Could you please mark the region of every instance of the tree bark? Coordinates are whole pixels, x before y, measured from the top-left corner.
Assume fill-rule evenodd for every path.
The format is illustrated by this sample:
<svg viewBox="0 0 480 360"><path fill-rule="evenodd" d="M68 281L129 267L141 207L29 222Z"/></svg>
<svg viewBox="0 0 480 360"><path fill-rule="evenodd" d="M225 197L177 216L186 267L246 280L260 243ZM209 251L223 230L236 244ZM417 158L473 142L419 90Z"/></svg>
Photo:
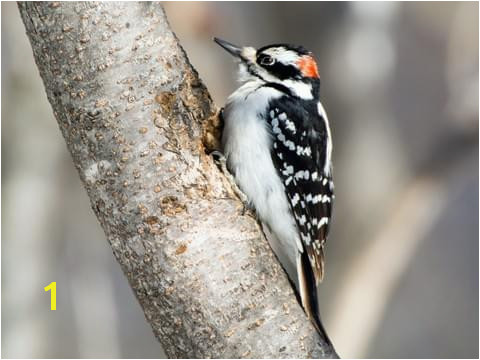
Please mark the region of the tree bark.
<svg viewBox="0 0 480 360"><path fill-rule="evenodd" d="M209 95L169 27L162 6L156 3L21 2L19 7L47 95L74 162L90 198L92 207L122 268L154 332L169 357L197 358L216 357L288 358L335 357L335 351L314 330L297 301L288 280L253 218L242 214L242 206L232 194L228 184L205 151L205 145L218 137L215 131L216 109Z"/></svg>

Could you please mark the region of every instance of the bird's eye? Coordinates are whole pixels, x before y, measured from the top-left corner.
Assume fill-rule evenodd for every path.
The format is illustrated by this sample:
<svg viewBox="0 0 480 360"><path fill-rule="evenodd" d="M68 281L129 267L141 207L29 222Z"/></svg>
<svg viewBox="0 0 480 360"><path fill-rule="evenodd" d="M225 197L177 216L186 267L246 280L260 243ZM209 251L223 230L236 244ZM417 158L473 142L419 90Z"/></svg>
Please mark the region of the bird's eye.
<svg viewBox="0 0 480 360"><path fill-rule="evenodd" d="M260 59L260 64L262 65L269 66L274 64L275 60L270 56L266 55Z"/></svg>

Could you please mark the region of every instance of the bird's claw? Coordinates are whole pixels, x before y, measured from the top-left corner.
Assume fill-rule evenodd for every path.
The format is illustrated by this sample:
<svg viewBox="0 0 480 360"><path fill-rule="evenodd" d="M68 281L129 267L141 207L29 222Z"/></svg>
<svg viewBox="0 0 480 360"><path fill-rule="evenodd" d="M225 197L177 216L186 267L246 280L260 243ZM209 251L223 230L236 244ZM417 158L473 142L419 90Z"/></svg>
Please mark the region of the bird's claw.
<svg viewBox="0 0 480 360"><path fill-rule="evenodd" d="M234 178L232 174L228 170L226 163L226 158L222 152L215 150L210 153L214 161L220 169L230 184L233 191L237 197L241 200L242 204L242 216L246 214L250 210L249 206L249 202L247 196L241 191L236 183Z"/></svg>

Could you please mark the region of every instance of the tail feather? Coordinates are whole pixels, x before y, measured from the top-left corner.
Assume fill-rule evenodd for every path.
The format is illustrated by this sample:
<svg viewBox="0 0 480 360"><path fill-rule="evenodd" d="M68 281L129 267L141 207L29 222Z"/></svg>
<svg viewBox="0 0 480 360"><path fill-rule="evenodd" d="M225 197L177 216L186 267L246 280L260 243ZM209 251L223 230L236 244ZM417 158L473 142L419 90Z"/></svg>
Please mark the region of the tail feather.
<svg viewBox="0 0 480 360"><path fill-rule="evenodd" d="M316 329L327 341L330 345L331 342L322 324L320 316L317 291L317 283L306 252L298 253L297 258L297 269L299 284L299 289L302 305L308 317Z"/></svg>
<svg viewBox="0 0 480 360"><path fill-rule="evenodd" d="M315 274L308 257L308 252L304 251L302 252L298 251L296 257L291 258L282 251L281 243L271 230L268 225L262 222L262 229L276 256L279 260L282 266L287 273L289 281L292 283L292 287L296 290L295 293L306 314L316 329L327 342L332 345L323 326L320 317L317 292L317 284L321 279L321 273ZM323 263L321 268L323 270Z"/></svg>

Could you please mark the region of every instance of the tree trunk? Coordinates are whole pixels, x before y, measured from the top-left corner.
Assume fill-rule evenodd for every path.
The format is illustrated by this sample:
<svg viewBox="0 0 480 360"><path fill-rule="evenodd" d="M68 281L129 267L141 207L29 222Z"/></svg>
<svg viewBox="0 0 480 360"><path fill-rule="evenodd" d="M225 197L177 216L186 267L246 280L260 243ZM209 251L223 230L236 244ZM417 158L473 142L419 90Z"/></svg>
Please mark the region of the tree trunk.
<svg viewBox="0 0 480 360"><path fill-rule="evenodd" d="M298 303L284 272L278 263L254 219L242 213L242 206L232 194L227 182L205 151L205 143L216 138L208 124L215 124L216 109L209 95L169 27L162 6L157 3L135 3L31 2L18 5L49 100L74 162L90 198L92 207L104 230L111 247L143 309L147 320L169 357L198 358L214 357L235 358L245 357L262 358L275 357L284 358L335 357L335 351L314 330Z"/></svg>

